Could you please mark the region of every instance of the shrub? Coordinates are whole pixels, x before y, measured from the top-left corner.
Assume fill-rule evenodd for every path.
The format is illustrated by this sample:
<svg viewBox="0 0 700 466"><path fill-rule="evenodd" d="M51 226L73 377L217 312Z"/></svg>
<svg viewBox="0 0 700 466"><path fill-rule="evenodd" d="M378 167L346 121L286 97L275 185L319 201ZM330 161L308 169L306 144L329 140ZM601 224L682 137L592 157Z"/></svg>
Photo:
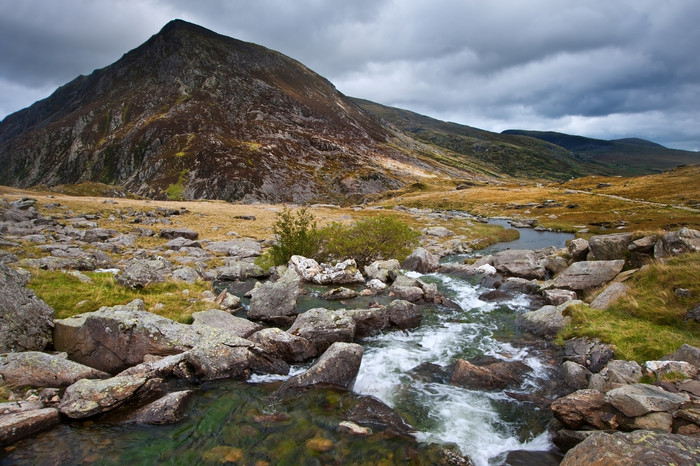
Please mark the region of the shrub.
<svg viewBox="0 0 700 466"><path fill-rule="evenodd" d="M277 214L277 219L273 227L273 231L275 235L277 243L270 249L269 258L273 265L285 265L293 255L300 255L306 257L312 257L318 249L318 232L316 220L312 213L305 208L300 209L294 212L290 209L285 207L282 211Z"/></svg>
<svg viewBox="0 0 700 466"><path fill-rule="evenodd" d="M320 249L314 258L323 261L341 260L351 258L355 260L360 268L376 260L395 259L402 260L411 253L417 244L420 233L411 229L410 227L393 216L387 215L380 215L348 225L334 223L319 231L320 243Z"/></svg>

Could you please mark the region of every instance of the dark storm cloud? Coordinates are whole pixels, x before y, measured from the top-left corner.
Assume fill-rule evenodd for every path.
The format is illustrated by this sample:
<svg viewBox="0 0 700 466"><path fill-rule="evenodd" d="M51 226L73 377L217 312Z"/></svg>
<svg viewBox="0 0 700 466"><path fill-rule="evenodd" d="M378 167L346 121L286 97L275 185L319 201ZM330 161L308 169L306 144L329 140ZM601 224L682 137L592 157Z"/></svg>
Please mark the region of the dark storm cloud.
<svg viewBox="0 0 700 466"><path fill-rule="evenodd" d="M677 147L700 150L700 77L700 59L695 51L700 41L700 3L695 0L597 0L565 3L560 0L496 0L489 2L457 0L363 0L343 3L327 0L188 1L184 0L132 1L24 0L20 2L0 1L3 12L0 21L0 117L46 95L55 86L110 63L160 29L167 20L178 17L240 39L256 42L291 56L329 79L344 93L495 131L511 128L554 130L596 137L644 137Z"/></svg>

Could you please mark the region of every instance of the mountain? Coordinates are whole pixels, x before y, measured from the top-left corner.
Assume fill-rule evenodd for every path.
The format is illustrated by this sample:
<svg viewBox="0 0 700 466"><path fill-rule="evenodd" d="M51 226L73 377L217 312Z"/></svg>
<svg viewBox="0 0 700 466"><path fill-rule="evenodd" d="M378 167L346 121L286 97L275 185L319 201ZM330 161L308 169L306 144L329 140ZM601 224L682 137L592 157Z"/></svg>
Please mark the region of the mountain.
<svg viewBox="0 0 700 466"><path fill-rule="evenodd" d="M365 194L396 188L419 177L452 174L460 177L468 175L428 157L419 157L394 142L396 135L371 114L359 108L324 79L295 60L261 46L226 37L185 21L173 20L141 46L129 52L112 65L77 78L56 90L51 96L9 116L0 123L0 184L22 187L76 183L90 181L121 185L138 194L156 198L187 199L203 198L250 201L331 201L356 200Z"/></svg>
<svg viewBox="0 0 700 466"><path fill-rule="evenodd" d="M593 174L609 174L606 168L599 164L577 158L571 151L558 145L534 138L512 134L495 133L467 126L435 119L406 110L386 106L362 99L352 98L357 105L388 122L400 130L425 143L434 145L448 151L451 157L440 159L443 163L463 169L482 171L497 177L507 175L519 178L561 180Z"/></svg>
<svg viewBox="0 0 700 466"><path fill-rule="evenodd" d="M603 165L611 174L628 175L637 175L659 173L671 168L681 165L700 163L700 153L696 152L670 149L653 142L637 138L631 138L612 140L602 140L554 132L531 131L525 130L506 130L501 134L527 136L555 144L571 152L577 157L583 160Z"/></svg>

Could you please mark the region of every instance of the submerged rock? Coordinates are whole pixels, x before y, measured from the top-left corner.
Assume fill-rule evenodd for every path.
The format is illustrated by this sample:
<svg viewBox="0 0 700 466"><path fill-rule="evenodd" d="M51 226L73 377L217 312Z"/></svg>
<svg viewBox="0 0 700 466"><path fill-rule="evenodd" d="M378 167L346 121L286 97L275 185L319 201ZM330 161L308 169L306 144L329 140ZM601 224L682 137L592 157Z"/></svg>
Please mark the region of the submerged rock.
<svg viewBox="0 0 700 466"><path fill-rule="evenodd" d="M193 389L184 391L172 392L145 406L135 412L128 418L126 422L141 424L163 425L176 423L180 421L185 417L187 406L194 393Z"/></svg>

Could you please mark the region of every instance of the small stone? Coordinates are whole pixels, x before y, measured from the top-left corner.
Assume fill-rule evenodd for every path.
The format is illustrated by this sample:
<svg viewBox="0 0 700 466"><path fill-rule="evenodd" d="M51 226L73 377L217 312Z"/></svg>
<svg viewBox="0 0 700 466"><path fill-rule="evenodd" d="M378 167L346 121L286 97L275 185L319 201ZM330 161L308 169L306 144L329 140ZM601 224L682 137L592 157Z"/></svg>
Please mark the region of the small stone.
<svg viewBox="0 0 700 466"><path fill-rule="evenodd" d="M339 423L339 429L338 429L340 433L346 433L354 435L372 435L372 430L367 427L363 427L351 421L343 421Z"/></svg>

